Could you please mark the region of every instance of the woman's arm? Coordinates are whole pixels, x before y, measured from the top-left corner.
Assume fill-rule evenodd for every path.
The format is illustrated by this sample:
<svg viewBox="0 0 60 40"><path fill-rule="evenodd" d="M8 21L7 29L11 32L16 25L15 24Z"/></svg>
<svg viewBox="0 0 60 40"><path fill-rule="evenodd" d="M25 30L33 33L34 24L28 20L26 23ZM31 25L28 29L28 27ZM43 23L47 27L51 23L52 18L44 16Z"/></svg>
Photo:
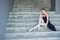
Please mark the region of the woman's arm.
<svg viewBox="0 0 60 40"><path fill-rule="evenodd" d="M46 24L48 25L48 18L49 18L47 13L46 18L47 16L47 20Z"/></svg>
<svg viewBox="0 0 60 40"><path fill-rule="evenodd" d="M42 23L44 23L44 20L41 18L44 17L40 14L39 20L39 24Z"/></svg>
<svg viewBox="0 0 60 40"><path fill-rule="evenodd" d="M41 21L41 15L40 13L39 22L40 24Z"/></svg>

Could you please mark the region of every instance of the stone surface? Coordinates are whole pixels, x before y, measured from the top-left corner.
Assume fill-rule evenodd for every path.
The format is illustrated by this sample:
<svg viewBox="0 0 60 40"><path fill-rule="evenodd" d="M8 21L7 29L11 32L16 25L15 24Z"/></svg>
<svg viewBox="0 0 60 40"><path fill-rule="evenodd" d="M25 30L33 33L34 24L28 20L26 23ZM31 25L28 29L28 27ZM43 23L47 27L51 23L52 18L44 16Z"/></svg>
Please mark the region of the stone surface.
<svg viewBox="0 0 60 40"><path fill-rule="evenodd" d="M47 11L47 14L48 12L50 22L54 25L57 31L52 31L47 28L43 27L42 26L38 32L37 29L33 30L33 32L30 32L26 31L33 27L37 25L39 21L38 18L39 20L40 13L41 13L39 8L41 8L40 5L42 5L38 3L42 2L44 1L42 0L15 0L14 3L12 12L9 13L8 21L7 22L7 26L5 32L6 30L5 36L5 40L60 40L60 14L56 14L55 12ZM50 7L50 3L48 2L51 0L44 0L45 1L49 1L46 3L44 2L45 3L44 8L47 4L47 7L49 7L47 10L49 10ZM48 4L49 4L49 5L48 6Z"/></svg>

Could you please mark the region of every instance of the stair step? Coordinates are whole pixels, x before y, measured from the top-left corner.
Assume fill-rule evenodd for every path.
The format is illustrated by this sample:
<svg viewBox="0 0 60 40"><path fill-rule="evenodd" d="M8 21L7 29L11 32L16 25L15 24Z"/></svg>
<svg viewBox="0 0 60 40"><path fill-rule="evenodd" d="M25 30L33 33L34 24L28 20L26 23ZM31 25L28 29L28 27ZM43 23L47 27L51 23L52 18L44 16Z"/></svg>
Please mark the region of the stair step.
<svg viewBox="0 0 60 40"><path fill-rule="evenodd" d="M23 39L4 39L7 40L60 40L60 37L53 37L51 38L35 38Z"/></svg>
<svg viewBox="0 0 60 40"><path fill-rule="evenodd" d="M24 13L24 12L23 13L18 13L16 12L16 13L9 13L9 15L40 15L40 13L33 13L33 12L32 13L29 13L27 12L27 13ZM48 13L48 15L53 15L54 16L54 15L60 15L55 13ZM33 13L33 14L32 13Z"/></svg>
<svg viewBox="0 0 60 40"><path fill-rule="evenodd" d="M31 32L19 33L7 33L5 34L6 38L13 38L18 39L16 38L20 39L18 38L23 39L25 39L28 38L26 39L31 38L43 38L56 37L60 37L59 33L60 35L60 32L58 31L54 32L52 31L50 32ZM37 35L36 36L36 34L37 34Z"/></svg>
<svg viewBox="0 0 60 40"><path fill-rule="evenodd" d="M20 18L39 18L39 15L9 15L9 18L15 17L15 18L19 17ZM55 16L51 15L48 17L53 18L60 18L60 15L53 15Z"/></svg>
<svg viewBox="0 0 60 40"><path fill-rule="evenodd" d="M28 13L29 12L25 13L24 12L20 13L16 12L14 13L10 12L12 13L9 13L9 15L40 15L40 13L36 12L38 13L32 13L34 12ZM54 15L52 14L56 15L60 15L56 13L46 13L49 15Z"/></svg>
<svg viewBox="0 0 60 40"><path fill-rule="evenodd" d="M26 13L22 12L24 13L19 13L15 12L17 13L9 13L9 15L13 15L18 16L26 15L29 16L27 15L36 16L40 15L40 13L35 13L31 12L33 13L27 13L29 12ZM59 17L60 14L54 13L48 13L48 15L50 15L51 17L51 15L55 16L58 15Z"/></svg>
<svg viewBox="0 0 60 40"><path fill-rule="evenodd" d="M39 20L33 21L34 20L30 21L26 21L22 20L21 21L17 21L13 20L15 21L8 21L8 23L31 23L32 22L37 23L38 21ZM51 20L51 22L60 22L60 21L56 21L52 20L54 21Z"/></svg>
<svg viewBox="0 0 60 40"><path fill-rule="evenodd" d="M7 23L8 26L18 26L23 27L28 26L26 27L30 26L34 26L38 24L39 23ZM60 26L60 23L51 23L55 26Z"/></svg>
<svg viewBox="0 0 60 40"><path fill-rule="evenodd" d="M29 21L34 20L35 20L35 21L40 19L38 18L33 18L29 19L29 18L24 19L26 18L22 18L20 19L8 19L8 21L16 21L14 20L18 21L22 21L20 20L26 21L24 20ZM52 18L54 19L50 18L49 20L60 20L60 18Z"/></svg>
<svg viewBox="0 0 60 40"><path fill-rule="evenodd" d="M33 23L35 24L31 23L15 23L17 24L13 23L12 24L10 23L8 24L7 22L7 26L10 27L14 26L17 27L15 26L22 27L28 27L37 25L39 23ZM51 23L55 26L60 26L60 24L58 23Z"/></svg>
<svg viewBox="0 0 60 40"><path fill-rule="evenodd" d="M36 19L8 19L8 22L38 22L40 20ZM60 22L60 19L57 19L53 20L55 19L50 19L51 22Z"/></svg>
<svg viewBox="0 0 60 40"><path fill-rule="evenodd" d="M28 22L30 23L26 22L21 22L23 23L7 23L7 25L12 24L37 24L37 22ZM60 24L60 22L50 22L53 24Z"/></svg>
<svg viewBox="0 0 60 40"><path fill-rule="evenodd" d="M36 14L34 15L38 15L42 12L11 12L8 14L19 15L17 14L21 15L25 15L23 14L31 15L29 14L33 15ZM55 12L46 12L49 14L55 14Z"/></svg>
<svg viewBox="0 0 60 40"><path fill-rule="evenodd" d="M6 31L6 33L21 33L26 32L31 28L33 27L10 27L8 28L7 26ZM42 28L38 31L43 32L52 31L48 29L49 28L41 27ZM36 29L34 30L32 31L35 32L38 30Z"/></svg>
<svg viewBox="0 0 60 40"><path fill-rule="evenodd" d="M39 21L39 18L35 17L37 18L29 18L25 17L27 18L9 18L8 21ZM49 18L50 21L56 21L56 22L60 20L60 18Z"/></svg>
<svg viewBox="0 0 60 40"><path fill-rule="evenodd" d="M34 27L7 27L6 29L6 33L15 33L26 32L30 29ZM49 28L41 27L39 31L42 32L43 32L52 31L48 29ZM60 31L60 27L59 26L55 26L56 30L59 31ZM38 30L36 29L34 30L32 31L35 32Z"/></svg>

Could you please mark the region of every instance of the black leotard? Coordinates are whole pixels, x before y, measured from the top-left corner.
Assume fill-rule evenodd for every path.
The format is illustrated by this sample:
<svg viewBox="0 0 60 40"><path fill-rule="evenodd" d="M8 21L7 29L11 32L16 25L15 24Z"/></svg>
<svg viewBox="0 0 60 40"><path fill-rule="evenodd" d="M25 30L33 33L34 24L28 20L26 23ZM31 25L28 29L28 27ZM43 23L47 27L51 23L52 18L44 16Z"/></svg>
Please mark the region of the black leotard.
<svg viewBox="0 0 60 40"><path fill-rule="evenodd" d="M55 31L56 31L56 29L53 24L52 25L48 19L48 24L47 26L50 30ZM46 23L47 21L46 15L44 18L43 16L44 23Z"/></svg>

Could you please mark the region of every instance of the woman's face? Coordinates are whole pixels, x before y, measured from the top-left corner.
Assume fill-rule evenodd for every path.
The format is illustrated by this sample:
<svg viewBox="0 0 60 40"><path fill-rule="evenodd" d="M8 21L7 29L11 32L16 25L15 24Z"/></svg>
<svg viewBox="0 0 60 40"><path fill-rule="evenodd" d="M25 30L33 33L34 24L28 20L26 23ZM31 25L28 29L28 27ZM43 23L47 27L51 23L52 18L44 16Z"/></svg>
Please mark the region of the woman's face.
<svg viewBox="0 0 60 40"><path fill-rule="evenodd" d="M45 14L45 10L41 10L42 14Z"/></svg>

